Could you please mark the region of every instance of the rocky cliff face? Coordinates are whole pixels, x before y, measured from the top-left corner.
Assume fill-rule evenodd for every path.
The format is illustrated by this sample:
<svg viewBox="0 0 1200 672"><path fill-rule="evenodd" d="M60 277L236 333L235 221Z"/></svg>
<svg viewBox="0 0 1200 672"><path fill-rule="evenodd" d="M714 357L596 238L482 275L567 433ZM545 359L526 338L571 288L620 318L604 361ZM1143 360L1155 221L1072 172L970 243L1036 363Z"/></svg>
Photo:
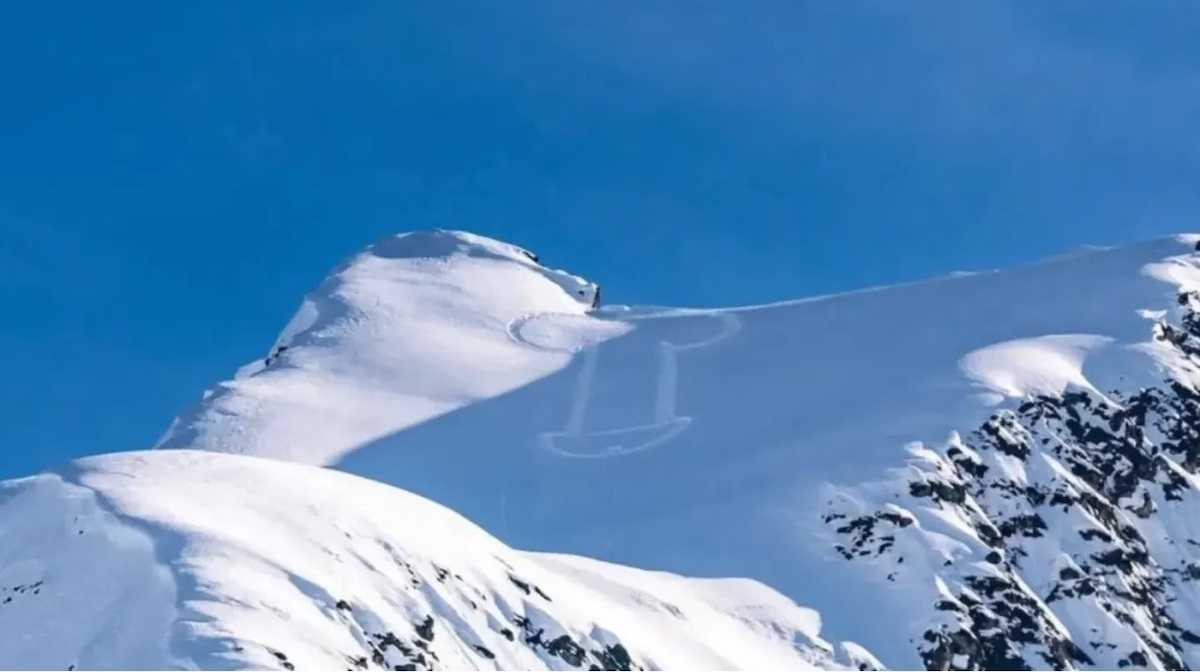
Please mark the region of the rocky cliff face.
<svg viewBox="0 0 1200 672"><path fill-rule="evenodd" d="M953 436L941 450L914 444L908 464L884 482L831 492L823 519L833 532L837 551L849 562L875 564L902 599L912 599L930 615L914 626L912 642L928 669L1190 669L1200 666L1200 593L1195 582L1200 578L1200 393L1189 374L1200 369L1200 296L1185 291L1178 296L1177 319L1158 318L1151 330L1159 361L1169 363L1159 386L1107 391L1072 389L1060 395L1039 395L997 412L970 432Z"/></svg>

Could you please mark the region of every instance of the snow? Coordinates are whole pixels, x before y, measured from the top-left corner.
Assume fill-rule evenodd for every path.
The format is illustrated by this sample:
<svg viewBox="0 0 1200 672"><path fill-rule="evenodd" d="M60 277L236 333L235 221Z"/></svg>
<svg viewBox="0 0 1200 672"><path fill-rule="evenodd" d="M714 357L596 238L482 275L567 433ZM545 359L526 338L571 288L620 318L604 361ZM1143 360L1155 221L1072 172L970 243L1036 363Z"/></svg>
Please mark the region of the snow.
<svg viewBox="0 0 1200 672"><path fill-rule="evenodd" d="M175 609L173 603L175 587L171 575L158 564L152 539L141 531L124 523L98 502L91 489L48 474L2 483L0 494L0 602L0 667L7 669L67 669L72 662L103 670L136 667L132 661L144 661L142 667L166 666L169 659L164 644Z"/></svg>
<svg viewBox="0 0 1200 672"><path fill-rule="evenodd" d="M508 326L524 316L547 313L574 317L584 324L572 332L595 331L594 339L618 334L621 330L586 317L597 287L579 278L535 264L520 248L465 233L439 230L384 238L344 264L305 300L267 357L240 369L234 379L218 385L194 414L181 418L160 442L163 446L199 445L220 451L270 455L307 463L330 463L347 450L480 400L506 393L569 364L571 351L540 351L509 337ZM295 423L303 415L313 423ZM235 416L247 422L226 422Z"/></svg>
<svg viewBox="0 0 1200 672"><path fill-rule="evenodd" d="M1194 290L1200 288L1200 269L1193 263L1190 256L1177 255L1161 259L1147 264L1142 271L1148 276L1169 284L1175 285L1183 289ZM1195 246L1190 236L1181 236L1177 241L1186 245Z"/></svg>
<svg viewBox="0 0 1200 672"><path fill-rule="evenodd" d="M984 347L970 353L962 359L962 369L967 376L994 394L988 401L995 405L1005 397L1024 398L1038 394L1059 395L1072 385L1094 391L1095 389L1082 373L1084 360L1089 352L1112 341L1105 336L1078 334L1074 335L1052 335L1008 341Z"/></svg>
<svg viewBox="0 0 1200 672"><path fill-rule="evenodd" d="M306 299L305 316L280 339L289 345L269 366L226 382L175 422L158 447L241 453L333 467L398 486L458 511L512 546L571 554L696 577L748 576L817 611L829 639L854 641L892 667L915 667L910 599L903 589L882 589L832 552L819 517L831 487L873 481L904 462L906 444L944 445L955 432L974 428L1001 405L1030 396L1160 380L1159 369L1183 366L1155 350L1146 316L1177 312L1176 293L1200 285L1193 238L1175 237L1119 248L1085 249L1035 265L759 306L706 310L645 306L591 307L596 285L541 265L515 247L460 232L437 231L388 238L343 264ZM943 555L965 552L948 523L923 532Z"/></svg>
<svg viewBox="0 0 1200 672"><path fill-rule="evenodd" d="M622 335L633 328L631 323L595 319L590 316L568 313L532 313L519 317L508 324L507 331L513 341L541 351L576 354L612 338Z"/></svg>
<svg viewBox="0 0 1200 672"><path fill-rule="evenodd" d="M590 651L621 644L637 664L656 669L837 669L835 647L821 639L819 617L765 586L749 580L695 580L573 557L516 552L451 510L389 486L332 470L247 456L183 450L124 453L84 459L56 472L4 483L0 512L1 555L0 618L0 669L193 669L280 668L285 661L298 669L345 669L357 659L374 660L374 643L388 669L420 656L435 669L571 669L563 657L524 641L523 618L548 641L564 635ZM390 632L409 652L383 645Z"/></svg>

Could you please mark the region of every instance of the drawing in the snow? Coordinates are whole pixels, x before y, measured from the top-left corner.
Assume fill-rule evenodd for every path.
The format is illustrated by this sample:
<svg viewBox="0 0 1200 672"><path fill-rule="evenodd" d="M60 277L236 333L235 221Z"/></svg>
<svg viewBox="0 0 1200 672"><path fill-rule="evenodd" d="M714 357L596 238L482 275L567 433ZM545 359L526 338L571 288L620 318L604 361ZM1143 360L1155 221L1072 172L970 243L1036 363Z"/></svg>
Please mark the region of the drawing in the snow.
<svg viewBox="0 0 1200 672"><path fill-rule="evenodd" d="M655 319L700 321L719 324L719 331L713 336L692 342L680 343L664 340L640 353L646 359L637 366L646 376L620 379L616 384L626 386L626 392L637 397L648 388L653 388L653 399L636 416L614 426L600 428L585 426L588 404L598 371L597 363L606 347L600 342L581 352L573 398L565 426L561 431L549 431L541 434L541 441L548 450L567 457L590 458L616 457L640 451L669 442L687 428L692 418L676 414L678 375L680 354L706 347L731 337L740 328L740 320L731 313L705 313L697 311L686 316L645 314L632 318L642 322ZM553 322L563 316L549 314L531 316L522 320L521 326L510 331L521 342L532 342L523 338L523 329L540 322ZM599 375L605 375L605 369L599 369Z"/></svg>
<svg viewBox="0 0 1200 672"><path fill-rule="evenodd" d="M155 450L94 457L0 486L0 667L31 669L1194 669L1200 661L1200 237L1185 235L1050 259L1040 264L772 304L715 309L598 305L599 286L515 245L460 231L436 230L388 236L344 262L310 293L275 342L171 421Z"/></svg>

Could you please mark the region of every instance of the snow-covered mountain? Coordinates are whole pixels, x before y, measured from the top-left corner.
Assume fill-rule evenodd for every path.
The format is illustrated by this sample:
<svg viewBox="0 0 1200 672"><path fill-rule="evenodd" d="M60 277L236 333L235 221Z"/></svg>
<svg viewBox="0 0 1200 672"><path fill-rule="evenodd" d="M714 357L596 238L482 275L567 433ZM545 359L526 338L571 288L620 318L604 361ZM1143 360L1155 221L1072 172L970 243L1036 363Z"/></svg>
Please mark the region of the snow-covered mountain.
<svg viewBox="0 0 1200 672"><path fill-rule="evenodd" d="M1031 266L783 303L721 310L599 306L597 285L545 266L524 249L458 231L432 231L385 238L342 265L309 295L273 347L176 419L158 444L160 451L98 458L9 486L0 524L25 530L27 510L88 510L103 535L77 535L97 562L85 570L46 559L77 532L56 529L51 543L19 543L21 600L59 574L78 572L87 584L140 586L92 603L86 644L60 647L64 662L132 664L326 666L340 661L453 667L728 667L1185 668L1200 667L1200 480L1200 237L1184 236L1115 249L1089 249ZM45 617L67 629L87 611L61 586ZM131 626L118 601L137 599L146 618ZM47 629L16 616L11 626L35 640ZM57 665L59 659L19 658L23 665ZM547 641L571 642L567 658Z"/></svg>
<svg viewBox="0 0 1200 672"><path fill-rule="evenodd" d="M835 648L818 638L819 617L766 587L747 580L692 580L569 556L518 553L448 509L395 488L336 471L257 458L196 451L152 451L87 458L57 472L5 483L2 495L3 544L0 548L0 668L9 669L817 669L868 659L852 644Z"/></svg>

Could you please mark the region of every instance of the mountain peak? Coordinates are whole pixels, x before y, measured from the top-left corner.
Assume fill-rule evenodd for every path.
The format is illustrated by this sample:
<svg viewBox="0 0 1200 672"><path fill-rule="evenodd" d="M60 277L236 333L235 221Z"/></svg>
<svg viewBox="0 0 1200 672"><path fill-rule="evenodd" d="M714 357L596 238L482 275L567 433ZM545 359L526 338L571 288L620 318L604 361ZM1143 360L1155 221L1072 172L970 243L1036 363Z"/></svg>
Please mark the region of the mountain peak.
<svg viewBox="0 0 1200 672"><path fill-rule="evenodd" d="M350 269L368 264L373 260L402 264L461 261L471 260L495 262L502 267L507 262L542 276L584 306L591 307L598 303L598 292L595 284L566 272L541 266L539 256L519 246L466 231L436 228L425 230L399 233L386 236L373 243L333 271L332 277L340 276ZM461 284L461 289L470 290L470 285L481 278L473 278L470 273L461 272L451 278ZM476 264L472 270L479 275L486 266Z"/></svg>
<svg viewBox="0 0 1200 672"><path fill-rule="evenodd" d="M614 328L587 316L599 301L599 286L575 275L541 265L536 255L517 246L463 231L436 229L386 236L341 264L306 298L265 356L242 367L234 377L205 392L201 403L178 418L156 445L163 448L201 447L212 450L272 455L306 463L329 464L352 447L479 400L507 392L568 364L570 352L546 352L514 340L509 330L527 316L553 314L596 325L597 339ZM321 418L314 427L299 428L293 421L298 417ZM218 418L235 416L247 420L234 426ZM464 362L479 362L482 369L463 368Z"/></svg>
<svg viewBox="0 0 1200 672"><path fill-rule="evenodd" d="M426 230L399 233L386 236L366 248L365 252L384 258L400 259L415 258L444 258L458 254L499 259L508 259L525 263L535 263L539 260L533 253L515 245L461 230L435 228Z"/></svg>

